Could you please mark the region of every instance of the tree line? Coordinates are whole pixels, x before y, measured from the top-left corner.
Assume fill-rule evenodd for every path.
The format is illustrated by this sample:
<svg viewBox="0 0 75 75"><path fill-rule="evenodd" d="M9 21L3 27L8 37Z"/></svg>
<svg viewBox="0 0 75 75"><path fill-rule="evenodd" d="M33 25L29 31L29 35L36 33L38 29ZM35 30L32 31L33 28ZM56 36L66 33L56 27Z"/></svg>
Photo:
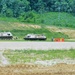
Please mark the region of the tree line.
<svg viewBox="0 0 75 75"><path fill-rule="evenodd" d="M47 12L62 12L75 13L75 0L0 0L0 16L13 17L17 17L15 18L20 17L21 17L25 16L27 17L25 17L26 19L29 15L30 16L32 17L32 15L30 15L29 13L29 12L33 12L41 14ZM27 13L28 15L28 16L26 16Z"/></svg>

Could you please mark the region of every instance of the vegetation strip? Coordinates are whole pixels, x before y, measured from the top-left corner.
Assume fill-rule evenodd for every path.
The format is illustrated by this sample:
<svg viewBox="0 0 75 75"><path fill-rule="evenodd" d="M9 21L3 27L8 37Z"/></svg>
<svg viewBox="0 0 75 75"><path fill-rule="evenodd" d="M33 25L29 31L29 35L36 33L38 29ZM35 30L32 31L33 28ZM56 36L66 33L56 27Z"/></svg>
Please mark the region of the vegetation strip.
<svg viewBox="0 0 75 75"><path fill-rule="evenodd" d="M68 50L47 50L49 51L45 50L47 51L43 50L45 51L40 50L36 51L37 50L14 50L16 51L10 50L5 50L3 54L8 60L9 61L11 61L9 62L13 64L20 63L33 62L40 60L41 61L55 59L66 59L64 58L71 59L75 59L75 49L72 49Z"/></svg>

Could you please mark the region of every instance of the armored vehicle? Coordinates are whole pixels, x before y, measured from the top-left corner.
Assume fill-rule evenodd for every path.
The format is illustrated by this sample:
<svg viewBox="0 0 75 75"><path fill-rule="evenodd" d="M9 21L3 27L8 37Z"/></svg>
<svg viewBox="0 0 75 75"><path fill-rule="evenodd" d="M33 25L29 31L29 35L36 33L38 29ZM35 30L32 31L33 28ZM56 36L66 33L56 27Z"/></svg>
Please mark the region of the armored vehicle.
<svg viewBox="0 0 75 75"><path fill-rule="evenodd" d="M23 38L26 40L46 40L47 39L45 35L41 34L28 34Z"/></svg>
<svg viewBox="0 0 75 75"><path fill-rule="evenodd" d="M12 39L13 37L12 33L10 32L0 32L0 39Z"/></svg>

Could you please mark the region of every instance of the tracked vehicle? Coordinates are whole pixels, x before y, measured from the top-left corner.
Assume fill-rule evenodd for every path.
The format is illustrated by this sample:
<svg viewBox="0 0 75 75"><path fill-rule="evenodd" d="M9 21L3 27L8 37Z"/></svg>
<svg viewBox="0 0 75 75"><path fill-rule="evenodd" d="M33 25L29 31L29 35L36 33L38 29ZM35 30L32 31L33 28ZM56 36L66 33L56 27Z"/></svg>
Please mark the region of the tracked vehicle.
<svg viewBox="0 0 75 75"><path fill-rule="evenodd" d="M13 36L11 32L0 32L0 39L5 39L3 40L9 39L9 40L13 38Z"/></svg>
<svg viewBox="0 0 75 75"><path fill-rule="evenodd" d="M46 40L47 39L45 35L41 34L28 34L23 38L26 40Z"/></svg>

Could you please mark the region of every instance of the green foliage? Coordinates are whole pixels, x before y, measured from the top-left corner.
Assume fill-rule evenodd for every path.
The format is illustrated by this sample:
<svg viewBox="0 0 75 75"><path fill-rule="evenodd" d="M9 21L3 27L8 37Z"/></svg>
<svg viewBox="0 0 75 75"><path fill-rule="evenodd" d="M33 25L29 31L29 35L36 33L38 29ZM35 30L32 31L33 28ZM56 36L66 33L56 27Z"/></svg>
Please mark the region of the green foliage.
<svg viewBox="0 0 75 75"><path fill-rule="evenodd" d="M34 11L30 11L32 12L23 13L20 15L18 19L23 22L31 23L35 23L37 16L38 18L38 13L37 15Z"/></svg>
<svg viewBox="0 0 75 75"><path fill-rule="evenodd" d="M74 10L75 6L75 1L73 0L0 0L0 14L2 14L4 16L10 17L10 16L14 17L18 18L17 17L21 16L22 13L31 12L33 10L36 12L41 14L47 12L68 12L75 13L75 8ZM30 21L30 19L27 20Z"/></svg>
<svg viewBox="0 0 75 75"><path fill-rule="evenodd" d="M75 28L75 22L74 24L75 20L74 22L75 18L75 17L70 14L64 13L65 12L61 13L52 12L50 13L42 14L39 19L42 20L43 20L43 24L48 25L54 25L58 26L62 27L60 26L64 27L68 27ZM45 17L45 15L46 15L46 16Z"/></svg>
<svg viewBox="0 0 75 75"><path fill-rule="evenodd" d="M26 13L20 17L19 18L20 21L30 23L39 24L43 24L43 26L46 25L53 25L63 27L68 27L75 28L75 17L72 15L68 13L62 12L51 12L42 14L38 14L34 12L28 12L30 13Z"/></svg>
<svg viewBox="0 0 75 75"><path fill-rule="evenodd" d="M75 0L0 0L0 16L7 17L14 17L18 19L19 21L28 23L43 24L53 25L66 27L70 27L75 28L75 16L74 18L75 12Z"/></svg>
<svg viewBox="0 0 75 75"><path fill-rule="evenodd" d="M7 9L6 14L7 17L12 17L13 15L13 11L11 9Z"/></svg>

